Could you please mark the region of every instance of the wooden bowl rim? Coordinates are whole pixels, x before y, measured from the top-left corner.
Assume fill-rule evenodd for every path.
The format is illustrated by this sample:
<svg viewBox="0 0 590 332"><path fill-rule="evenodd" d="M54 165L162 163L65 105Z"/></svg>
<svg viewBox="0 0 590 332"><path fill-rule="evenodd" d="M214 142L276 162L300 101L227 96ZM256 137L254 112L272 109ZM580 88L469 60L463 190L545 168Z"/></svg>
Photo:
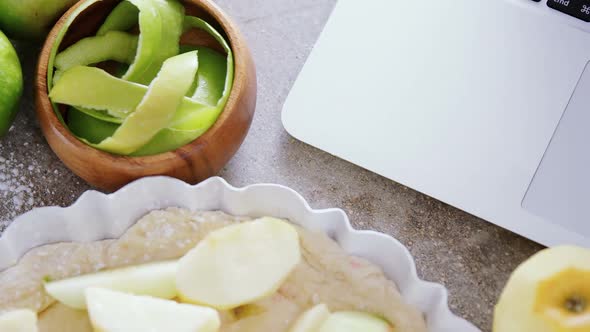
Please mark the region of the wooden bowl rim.
<svg viewBox="0 0 590 332"><path fill-rule="evenodd" d="M45 114L49 127L57 129L62 137L68 141L75 153L85 153L96 154L95 158L104 158L129 170L138 167L146 163L159 163L174 160L185 154L182 150L195 148L222 134L221 130L225 121L239 111L236 106L240 96L246 93L246 87L244 83L247 79L246 74L247 60L250 55L243 52L249 52L244 39L239 30L226 13L211 0L178 0L182 3L189 2L201 8L211 16L222 29L222 33L226 36L234 57L234 79L228 100L223 110L214 124L203 134L191 142L174 150L155 155L143 156L128 156L112 154L92 147L82 142L58 119L48 95L47 86L47 71L43 72L41 64L48 68L51 49L63 24L83 2L90 0L81 0L68 10L52 28L43 46L36 72L36 80L37 98L41 99L37 109Z"/></svg>

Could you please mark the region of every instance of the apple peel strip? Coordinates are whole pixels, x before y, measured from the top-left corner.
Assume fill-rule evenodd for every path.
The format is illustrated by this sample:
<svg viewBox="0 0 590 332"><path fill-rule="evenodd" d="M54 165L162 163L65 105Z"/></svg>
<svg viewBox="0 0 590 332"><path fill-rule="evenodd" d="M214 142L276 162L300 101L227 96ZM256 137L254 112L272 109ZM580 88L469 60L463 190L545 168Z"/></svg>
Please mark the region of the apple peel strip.
<svg viewBox="0 0 590 332"><path fill-rule="evenodd" d="M198 62L197 51L174 56L165 61L160 72L150 85L148 91L135 111L129 116L125 120L113 135L94 147L116 154L130 154L142 147L171 122L174 112L179 106L186 92L190 87L198 68Z"/></svg>
<svg viewBox="0 0 590 332"><path fill-rule="evenodd" d="M138 151L135 151L134 155L142 155L155 154L175 149L195 139L211 127L225 106L233 81L234 70L233 55L228 44L216 30L206 22L198 18L187 16L184 21L185 29L196 28L204 30L210 34L220 43L227 53L226 77L223 92L216 105L212 107L205 107L194 100L185 98L171 122L170 128L165 128L154 137L152 141ZM100 120L115 123L121 123L125 117L134 110L134 104L141 99L136 96L130 101L112 98L112 94L108 93L110 101L108 105L103 105L99 103L89 104L85 102L69 101L53 97L60 95L52 90L52 101L76 106L82 111ZM197 85L194 97L203 97L198 95L200 90ZM122 150L106 148L117 154ZM133 87L137 93L141 88L137 86ZM145 3L150 0L135 1L138 3ZM56 88L62 84L56 83ZM96 148L102 148L99 143ZM128 91L124 87L122 91ZM207 99L208 104L212 101ZM105 34L114 31L107 31ZM63 77L63 73L58 73Z"/></svg>

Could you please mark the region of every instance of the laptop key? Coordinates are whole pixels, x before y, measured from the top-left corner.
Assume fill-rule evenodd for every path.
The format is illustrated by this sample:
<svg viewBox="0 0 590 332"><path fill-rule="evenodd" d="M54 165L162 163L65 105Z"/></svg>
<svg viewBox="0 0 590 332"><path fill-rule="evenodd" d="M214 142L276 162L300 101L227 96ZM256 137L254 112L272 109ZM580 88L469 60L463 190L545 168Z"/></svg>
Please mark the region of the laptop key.
<svg viewBox="0 0 590 332"><path fill-rule="evenodd" d="M582 1L584 2L580 3L577 9L578 9L578 16L575 16L587 22L590 22L590 1Z"/></svg>
<svg viewBox="0 0 590 332"><path fill-rule="evenodd" d="M551 8L555 9L566 14L570 15L590 23L590 0L548 0L547 5Z"/></svg>

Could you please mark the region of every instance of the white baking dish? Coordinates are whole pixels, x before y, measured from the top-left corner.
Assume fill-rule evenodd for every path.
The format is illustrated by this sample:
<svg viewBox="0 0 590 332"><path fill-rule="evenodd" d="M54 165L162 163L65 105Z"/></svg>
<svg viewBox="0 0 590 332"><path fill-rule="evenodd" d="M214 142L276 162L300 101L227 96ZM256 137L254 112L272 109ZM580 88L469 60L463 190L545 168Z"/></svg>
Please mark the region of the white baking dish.
<svg viewBox="0 0 590 332"><path fill-rule="evenodd" d="M241 188L232 187L221 178L215 177L194 186L175 179L164 177L150 177L132 183L112 194L107 195L94 191L85 192L72 206L66 208L56 207L38 208L19 217L7 228L0 239L0 271L16 263L23 254L37 246L58 242L84 242L118 237L148 211L169 207L180 207L203 210L222 210L233 215L264 216L274 216L288 219L308 229L323 231L335 240L350 254L361 256L381 266L389 278L396 282L407 302L419 308L426 317L429 331L461 332L466 331L479 331L476 327L451 313L447 304L447 290L441 285L423 281L418 278L412 256L402 244L388 235L371 231L359 231L352 228L346 214L340 209L313 210L303 197L290 188L273 184L259 184Z"/></svg>

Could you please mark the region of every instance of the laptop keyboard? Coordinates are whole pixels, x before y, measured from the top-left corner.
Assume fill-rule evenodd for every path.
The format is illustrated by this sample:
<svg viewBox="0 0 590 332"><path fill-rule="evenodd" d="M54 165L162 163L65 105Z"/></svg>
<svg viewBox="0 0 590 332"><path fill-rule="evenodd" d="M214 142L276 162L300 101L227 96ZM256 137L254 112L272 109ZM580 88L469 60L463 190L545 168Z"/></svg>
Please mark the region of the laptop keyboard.
<svg viewBox="0 0 590 332"><path fill-rule="evenodd" d="M573 16L586 22L590 22L590 0L547 0L547 4L549 7L569 15ZM538 2L541 0L532 0Z"/></svg>

